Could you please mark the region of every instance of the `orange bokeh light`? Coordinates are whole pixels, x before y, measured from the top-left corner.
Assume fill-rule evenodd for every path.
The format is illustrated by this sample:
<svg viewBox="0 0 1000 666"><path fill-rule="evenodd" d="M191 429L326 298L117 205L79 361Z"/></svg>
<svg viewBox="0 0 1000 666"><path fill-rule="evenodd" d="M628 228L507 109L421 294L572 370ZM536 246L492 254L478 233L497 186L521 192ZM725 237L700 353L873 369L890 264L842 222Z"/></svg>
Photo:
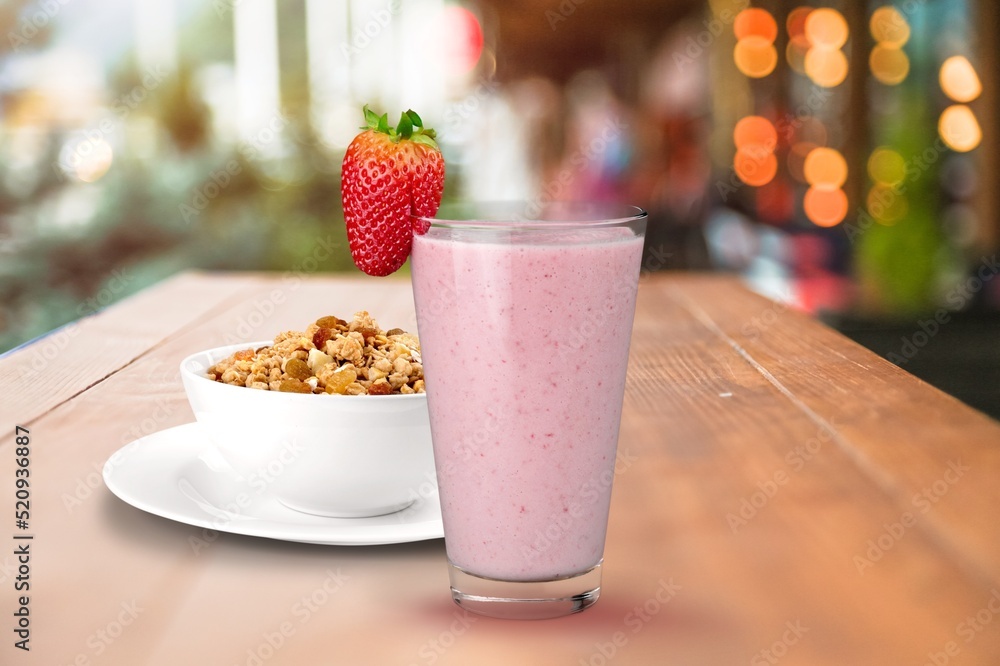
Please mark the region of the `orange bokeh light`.
<svg viewBox="0 0 1000 666"><path fill-rule="evenodd" d="M803 168L804 176L807 183L813 186L829 189L838 189L844 185L848 176L848 166L846 161L839 151L831 148L816 148L807 155Z"/></svg>
<svg viewBox="0 0 1000 666"><path fill-rule="evenodd" d="M778 56L774 45L764 37L756 36L749 36L738 41L734 50L734 60L739 71L750 78L762 78L773 72L777 64Z"/></svg>
<svg viewBox="0 0 1000 666"><path fill-rule="evenodd" d="M943 140L949 147L957 152L968 152L979 146L982 140L982 130L975 115L969 107L964 105L954 105L944 110L939 121L939 132Z"/></svg>
<svg viewBox="0 0 1000 666"><path fill-rule="evenodd" d="M837 48L823 47L814 46L806 55L804 65L807 74L813 82L820 86L830 88L838 86L846 79L849 69L848 61L844 53ZM822 10L817 10L814 14Z"/></svg>
<svg viewBox="0 0 1000 666"><path fill-rule="evenodd" d="M965 56L952 56L943 63L940 72L940 85L947 96L957 102L967 103L977 99L982 92L982 83L975 69Z"/></svg>
<svg viewBox="0 0 1000 666"><path fill-rule="evenodd" d="M760 37L772 44L777 37L778 31L776 22L771 13L764 9L756 8L749 8L742 11L736 16L733 27L736 38L740 40L753 36Z"/></svg>
<svg viewBox="0 0 1000 666"><path fill-rule="evenodd" d="M876 42L886 46L901 47L906 44L910 36L910 27L906 19L894 6L884 6L875 10L871 18L869 27L872 35Z"/></svg>
<svg viewBox="0 0 1000 666"><path fill-rule="evenodd" d="M803 205L806 216L816 225L822 227L832 227L842 222L847 215L849 203L846 195L842 189L830 189L810 187L806 193Z"/></svg>
<svg viewBox="0 0 1000 666"><path fill-rule="evenodd" d="M739 179L748 185L759 187L768 183L775 177L777 171L777 160L773 153L756 146L738 149L734 158L734 169Z"/></svg>
<svg viewBox="0 0 1000 666"><path fill-rule="evenodd" d="M815 143L807 142L797 142L792 145L789 150L787 160L787 165L789 173L795 181L802 183L807 183L804 169L805 161L809 154L818 147Z"/></svg>
<svg viewBox="0 0 1000 666"><path fill-rule="evenodd" d="M741 119L735 126L733 137L736 148L749 148L753 146L761 148L765 151L772 151L776 148L778 139L776 130L773 124L765 118L760 116L750 116Z"/></svg>
<svg viewBox="0 0 1000 666"><path fill-rule="evenodd" d="M845 44L849 36L848 24L840 12L831 8L821 8L811 11L805 21L805 34L814 46L824 46L830 49L839 49Z"/></svg>
<svg viewBox="0 0 1000 666"><path fill-rule="evenodd" d="M805 37L805 24L809 14L813 11L813 7L801 6L792 10L789 14L786 21L786 27L790 38L794 39L798 37Z"/></svg>
<svg viewBox="0 0 1000 666"><path fill-rule="evenodd" d="M910 63L906 54L900 47L878 44L873 49L870 55L869 63L873 76L882 83L888 85L896 85L904 81L909 73Z"/></svg>

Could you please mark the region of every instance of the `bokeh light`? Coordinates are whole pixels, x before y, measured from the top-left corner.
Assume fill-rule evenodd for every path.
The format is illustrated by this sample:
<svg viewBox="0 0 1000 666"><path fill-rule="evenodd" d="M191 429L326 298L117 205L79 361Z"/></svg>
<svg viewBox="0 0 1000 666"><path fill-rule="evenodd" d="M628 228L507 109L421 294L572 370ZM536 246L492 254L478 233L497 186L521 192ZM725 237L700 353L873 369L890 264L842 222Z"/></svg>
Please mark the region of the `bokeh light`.
<svg viewBox="0 0 1000 666"><path fill-rule="evenodd" d="M873 152L868 161L868 173L874 182L888 186L897 186L904 181L906 174L906 163L903 157L896 151L890 148L880 147Z"/></svg>
<svg viewBox="0 0 1000 666"><path fill-rule="evenodd" d="M813 46L806 55L804 64L806 73L814 83L820 86L830 88L838 86L846 79L849 69L848 61L844 53L837 48L821 47ZM811 16L821 11L817 10Z"/></svg>
<svg viewBox="0 0 1000 666"><path fill-rule="evenodd" d="M750 116L741 119L735 126L733 137L736 148L744 148L757 147L763 149L762 152L772 152L777 145L777 133L773 124L765 118L760 116Z"/></svg>
<svg viewBox="0 0 1000 666"><path fill-rule="evenodd" d="M805 38L805 25L809 15L813 11L813 7L801 6L792 10L788 15L786 22L786 26L789 37L793 39L797 37Z"/></svg>
<svg viewBox="0 0 1000 666"><path fill-rule="evenodd" d="M800 74L806 74L805 65L805 58L809 51L810 47L808 39L803 35L791 37L786 47L786 58L788 63L792 70Z"/></svg>
<svg viewBox="0 0 1000 666"><path fill-rule="evenodd" d="M773 153L762 149L758 146L752 146L738 149L734 158L734 170L739 179L748 185L758 187L768 184L775 177L777 170L777 160Z"/></svg>
<svg viewBox="0 0 1000 666"><path fill-rule="evenodd" d="M904 81L909 73L910 65L909 58L901 48L884 44L877 44L871 52L869 62L873 76L882 83L888 85L896 85Z"/></svg>
<svg viewBox="0 0 1000 666"><path fill-rule="evenodd" d="M736 38L740 40L750 37L761 37L771 44L776 40L778 32L777 24L771 13L764 9L756 8L749 8L740 12L735 19L733 27Z"/></svg>
<svg viewBox="0 0 1000 666"><path fill-rule="evenodd" d="M68 175L80 181L87 183L93 183L101 179L109 170L113 161L113 149L105 138L86 138L78 142L66 142L61 152L60 163L64 172Z"/></svg>
<svg viewBox="0 0 1000 666"><path fill-rule="evenodd" d="M848 173L848 166L846 161L839 151L831 148L816 148L806 157L803 169L806 182L812 186L830 189L837 189L843 186L847 179Z"/></svg>
<svg viewBox="0 0 1000 666"><path fill-rule="evenodd" d="M734 50L734 60L739 71L750 78L762 78L773 72L777 64L778 56L775 46L764 37L756 36L751 36L739 40Z"/></svg>
<svg viewBox="0 0 1000 666"><path fill-rule="evenodd" d="M800 183L806 183L805 168L805 161L809 154L818 147L815 143L802 141L795 143L790 147L787 158L787 166L789 173L794 180Z"/></svg>
<svg viewBox="0 0 1000 666"><path fill-rule="evenodd" d="M817 146L826 146L828 141L828 131L824 123L818 118L814 116L807 116L800 119L795 130L794 134L796 142L806 142L814 144Z"/></svg>
<svg viewBox="0 0 1000 666"><path fill-rule="evenodd" d="M908 211L908 201L904 194L896 192L891 186L877 184L869 191L866 201L866 207L870 215L878 222L887 226L892 226L904 218Z"/></svg>
<svg viewBox="0 0 1000 666"><path fill-rule="evenodd" d="M476 66L482 54L484 43L483 31L479 21L475 14L466 8L456 5L445 7L442 19L446 40L444 44L445 50L445 62L460 72L469 72Z"/></svg>
<svg viewBox="0 0 1000 666"><path fill-rule="evenodd" d="M870 21L870 32L877 43L887 46L901 47L907 43L911 33L909 24L904 16L893 6L884 6L875 10Z"/></svg>
<svg viewBox="0 0 1000 666"><path fill-rule="evenodd" d="M820 8L810 12L805 21L805 34L813 45L833 49L839 49L846 43L849 36L848 24L840 12L831 8Z"/></svg>
<svg viewBox="0 0 1000 666"><path fill-rule="evenodd" d="M965 56L956 55L949 58L943 63L940 72L940 84L942 89L948 97L957 102L966 103L975 100L982 92L982 84L976 70Z"/></svg>
<svg viewBox="0 0 1000 666"><path fill-rule="evenodd" d="M968 152L979 146L982 140L982 130L973 112L967 105L954 105L947 108L942 114L939 121L939 134L948 147L957 152Z"/></svg>
<svg viewBox="0 0 1000 666"><path fill-rule="evenodd" d="M846 217L849 205L847 196L843 190L811 187L806 192L803 204L806 216L816 225L822 227L832 227L842 222Z"/></svg>

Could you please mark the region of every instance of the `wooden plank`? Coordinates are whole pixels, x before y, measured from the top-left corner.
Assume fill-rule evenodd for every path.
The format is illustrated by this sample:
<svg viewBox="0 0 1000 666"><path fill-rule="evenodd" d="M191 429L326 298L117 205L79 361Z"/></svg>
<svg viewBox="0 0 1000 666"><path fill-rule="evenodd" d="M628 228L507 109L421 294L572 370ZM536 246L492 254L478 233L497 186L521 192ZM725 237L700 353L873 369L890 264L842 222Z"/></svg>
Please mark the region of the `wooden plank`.
<svg viewBox="0 0 1000 666"><path fill-rule="evenodd" d="M770 377L815 423L832 425L836 433L832 442L855 460L856 466L897 502L900 513L911 512L925 530L956 556L970 572L1000 586L1000 523L992 517L1000 501L1000 486L994 481L1000 466L1000 424L930 386L837 333L801 315L749 293L731 292L723 296L706 281L690 281L667 287L666 295L679 299L697 317L711 322L708 326Z"/></svg>
<svg viewBox="0 0 1000 666"><path fill-rule="evenodd" d="M3 419L0 432L6 434L14 423L26 425L59 404L112 374L173 334L260 284L257 277L234 277L216 282L211 290L205 291L205 276L189 271L166 280L88 317L56 330L27 347L16 350L0 358L0 384L3 388Z"/></svg>
<svg viewBox="0 0 1000 666"><path fill-rule="evenodd" d="M32 611L39 641L29 663L70 663L80 654L91 663L253 663L254 654L265 663L509 664L772 663L764 650L784 664L926 663L953 640L962 664L992 664L1000 650L1000 618L967 637L957 627L988 604L994 583L990 560L977 549L1000 549L1000 538L992 528L973 538L993 509L971 499L967 516L947 503L979 491L1000 469L987 439L968 442L960 451L973 466L930 511L891 542L879 561L859 572L855 557L908 507L909 484L922 482L964 431L995 437L996 425L903 373L881 368L872 388L866 384L872 356L809 319L785 313L752 343L732 344L745 322L774 305L747 294L730 279L671 277L651 279L640 288L620 446L623 455L612 504L602 600L586 613L553 621L526 623L467 618L449 600L442 542L374 548L334 548L221 535L196 552L189 539L206 539L205 531L147 515L111 497L94 472L115 449L137 435L193 420L175 370L187 353L237 340L254 341L328 313L345 316L365 307L385 326L413 327L410 285L402 280L312 279L293 284L272 278L168 337L108 377L37 417L33 471L46 491L35 495L37 601ZM921 407L908 415L907 445L920 453L914 457L878 450L898 445L884 424L911 400ZM143 610L98 656L98 634L132 601ZM190 276L193 291L213 297L248 276ZM0 488L12 483L11 466L0 466ZM845 395L869 396L869 414ZM1 604L11 607L11 587L5 579ZM743 500L753 503L738 523Z"/></svg>

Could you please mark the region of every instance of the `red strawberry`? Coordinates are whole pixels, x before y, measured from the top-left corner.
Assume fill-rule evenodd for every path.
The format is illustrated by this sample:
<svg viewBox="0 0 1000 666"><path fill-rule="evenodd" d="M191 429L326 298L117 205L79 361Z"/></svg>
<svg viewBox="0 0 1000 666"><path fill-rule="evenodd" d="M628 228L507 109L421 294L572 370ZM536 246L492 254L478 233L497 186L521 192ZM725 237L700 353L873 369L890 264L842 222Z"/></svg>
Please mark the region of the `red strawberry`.
<svg viewBox="0 0 1000 666"><path fill-rule="evenodd" d="M434 130L424 128L420 117L411 110L403 113L397 128L388 127L387 115L378 116L365 105L364 110L367 126L350 144L343 160L341 191L348 238L353 259L358 268L369 275L384 276L397 271L409 256L414 231L425 234L427 227L417 229L412 216L434 216L440 204L444 181L444 160L436 143Z"/></svg>

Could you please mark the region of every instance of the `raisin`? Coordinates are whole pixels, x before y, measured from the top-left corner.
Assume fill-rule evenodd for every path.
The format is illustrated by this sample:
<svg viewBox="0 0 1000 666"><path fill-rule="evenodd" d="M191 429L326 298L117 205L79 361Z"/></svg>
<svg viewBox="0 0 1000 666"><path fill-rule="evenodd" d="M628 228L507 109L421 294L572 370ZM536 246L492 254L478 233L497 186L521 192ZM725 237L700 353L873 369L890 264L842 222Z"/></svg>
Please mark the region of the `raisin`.
<svg viewBox="0 0 1000 666"><path fill-rule="evenodd" d="M325 343L336 336L336 331L328 327L321 327L313 334L313 343L317 349L323 351L325 348Z"/></svg>
<svg viewBox="0 0 1000 666"><path fill-rule="evenodd" d="M325 316L320 318L315 322L317 326L323 328L334 329L339 326L347 327L347 322L335 316Z"/></svg>
<svg viewBox="0 0 1000 666"><path fill-rule="evenodd" d="M358 331L363 337L366 341L369 338L374 338L378 333L378 329L366 328L359 328Z"/></svg>
<svg viewBox="0 0 1000 666"><path fill-rule="evenodd" d="M402 329L398 328L395 328L391 329L385 333L386 337L392 336L395 335L403 334L407 333Z"/></svg>
<svg viewBox="0 0 1000 666"><path fill-rule="evenodd" d="M308 393L312 394L312 388L307 384L297 379L285 379L280 382L278 390L281 392Z"/></svg>
<svg viewBox="0 0 1000 666"><path fill-rule="evenodd" d="M234 358L239 361L251 360L255 354L255 351L252 349L248 349L239 351L234 354Z"/></svg>
<svg viewBox="0 0 1000 666"><path fill-rule="evenodd" d="M285 373L291 378L303 381L307 379L312 375L311 371L306 362L303 361L297 358L290 358L285 365Z"/></svg>
<svg viewBox="0 0 1000 666"><path fill-rule="evenodd" d="M368 387L368 395L388 395L392 393L392 387L384 380L379 380Z"/></svg>

